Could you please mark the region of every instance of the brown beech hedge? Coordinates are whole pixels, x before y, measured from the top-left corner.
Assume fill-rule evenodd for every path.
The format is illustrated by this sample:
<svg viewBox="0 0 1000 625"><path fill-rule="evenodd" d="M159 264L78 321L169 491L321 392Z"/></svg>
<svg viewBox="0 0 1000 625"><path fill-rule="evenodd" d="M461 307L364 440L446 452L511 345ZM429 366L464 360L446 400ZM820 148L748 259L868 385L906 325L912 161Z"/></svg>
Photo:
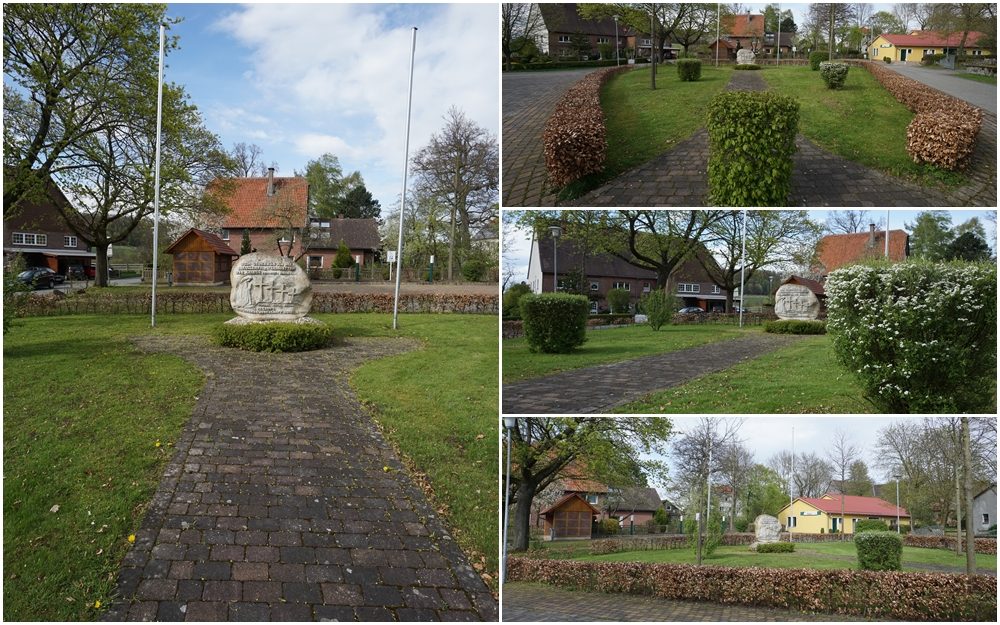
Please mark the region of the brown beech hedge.
<svg viewBox="0 0 1000 625"><path fill-rule="evenodd" d="M592 72L574 85L565 93L547 122L543 134L543 145L549 179L553 185L561 187L589 174L597 173L603 170L607 149L605 119L600 103L600 92L604 83L614 75L629 70L630 66L608 68Z"/></svg>
<svg viewBox="0 0 1000 625"><path fill-rule="evenodd" d="M564 560L541 560L513 557L508 559L507 576L509 581L544 583L587 591L637 594L669 599L709 601L861 616L872 619L893 619L915 621L995 621L997 606L996 579L990 576L923 573L706 566L636 563L599 563Z"/></svg>
<svg viewBox="0 0 1000 625"><path fill-rule="evenodd" d="M688 548L687 536L680 534L663 534L663 535L596 540L591 543L590 554L597 555L621 552L666 549ZM955 546L955 538L940 536L923 536L903 535L903 546L922 548L936 548L953 550ZM781 532L780 540L786 542L811 543L824 542L840 542L843 538L838 534L809 534L795 533L791 538L787 532ZM756 539L754 533L727 533L722 535L721 544L729 546L740 545L748 545ZM975 552L982 554L996 554L996 538L976 538L975 543ZM853 541L853 534L847 534L846 540Z"/></svg>
<svg viewBox="0 0 1000 625"><path fill-rule="evenodd" d="M916 114L907 129L907 151L916 163L926 162L950 170L958 170L966 167L973 152L982 123L982 109L885 68L884 64L869 62L860 62L877 80L877 81L899 101Z"/></svg>

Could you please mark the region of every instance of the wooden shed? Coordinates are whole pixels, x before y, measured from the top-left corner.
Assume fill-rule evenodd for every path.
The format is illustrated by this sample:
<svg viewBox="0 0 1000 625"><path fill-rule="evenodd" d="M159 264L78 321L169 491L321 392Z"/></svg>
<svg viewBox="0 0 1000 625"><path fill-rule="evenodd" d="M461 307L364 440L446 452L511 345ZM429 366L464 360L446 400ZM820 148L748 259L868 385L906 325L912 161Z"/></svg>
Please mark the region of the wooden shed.
<svg viewBox="0 0 1000 625"><path fill-rule="evenodd" d="M228 283L233 260L240 255L233 250L218 236L209 232L191 228L168 247L165 252L173 255L173 283L179 285L217 286Z"/></svg>
<svg viewBox="0 0 1000 625"><path fill-rule="evenodd" d="M575 492L564 497L548 508L541 512L544 522L543 528L544 534L544 540L581 539L590 539L592 535L592 529L593 523L600 511Z"/></svg>

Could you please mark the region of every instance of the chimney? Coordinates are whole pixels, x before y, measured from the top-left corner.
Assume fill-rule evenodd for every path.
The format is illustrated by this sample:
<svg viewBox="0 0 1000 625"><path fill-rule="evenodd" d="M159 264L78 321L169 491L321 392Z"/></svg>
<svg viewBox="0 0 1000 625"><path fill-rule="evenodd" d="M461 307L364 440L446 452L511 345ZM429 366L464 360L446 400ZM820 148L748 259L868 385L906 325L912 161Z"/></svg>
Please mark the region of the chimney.
<svg viewBox="0 0 1000 625"><path fill-rule="evenodd" d="M874 247L875 243L875 238L876 226L874 223L870 223L870 228L869 247Z"/></svg>
<svg viewBox="0 0 1000 625"><path fill-rule="evenodd" d="M268 177L267 194L269 197L274 195L274 167L268 167ZM874 226L871 227L874 228Z"/></svg>

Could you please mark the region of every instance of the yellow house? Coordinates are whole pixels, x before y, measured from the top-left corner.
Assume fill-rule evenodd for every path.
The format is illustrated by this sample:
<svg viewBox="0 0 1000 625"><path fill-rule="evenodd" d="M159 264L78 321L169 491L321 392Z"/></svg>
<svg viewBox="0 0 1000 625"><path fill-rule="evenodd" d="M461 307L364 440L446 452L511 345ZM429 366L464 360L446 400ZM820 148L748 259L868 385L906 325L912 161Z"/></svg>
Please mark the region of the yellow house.
<svg viewBox="0 0 1000 625"><path fill-rule="evenodd" d="M827 494L819 498L799 497L779 512L778 518L788 532L813 534L839 532L843 525L845 533L853 533L858 522L865 519L875 519L884 521L894 529L898 513L901 526L909 526L910 518L907 511L881 499L872 497L852 496L844 496L844 523L841 516L841 494Z"/></svg>
<svg viewBox="0 0 1000 625"><path fill-rule="evenodd" d="M882 60L887 56L894 62L919 62L923 56L934 54L955 54L961 41L962 33L952 33L946 36L934 31L912 31L908 34L882 34L868 45L868 58L872 60ZM982 32L969 32L965 44L966 54L970 56L991 56L991 51L978 45L980 39L987 36Z"/></svg>

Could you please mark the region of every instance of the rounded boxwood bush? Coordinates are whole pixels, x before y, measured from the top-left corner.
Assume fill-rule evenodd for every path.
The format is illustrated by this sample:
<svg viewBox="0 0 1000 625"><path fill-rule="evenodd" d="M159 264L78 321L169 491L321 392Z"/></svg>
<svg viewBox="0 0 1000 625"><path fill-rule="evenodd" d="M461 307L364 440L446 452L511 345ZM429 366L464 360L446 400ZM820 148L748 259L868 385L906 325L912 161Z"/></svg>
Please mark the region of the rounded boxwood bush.
<svg viewBox="0 0 1000 625"><path fill-rule="evenodd" d="M809 59L810 69L813 71L819 71L821 62L828 60L829 56L828 52L815 51L809 54Z"/></svg>
<svg viewBox="0 0 1000 625"><path fill-rule="evenodd" d="M586 342L586 324L589 313L589 301L585 296L560 293L546 293L542 294L525 294L519 299L524 332L531 352L566 353Z"/></svg>
<svg viewBox="0 0 1000 625"><path fill-rule="evenodd" d="M995 381L997 362L997 265L988 263L910 261L894 264L879 261L836 269L828 277L825 285L828 313L828 329L837 359L856 375L867 398L881 411L891 413L995 413L995 396L990 390Z"/></svg>
<svg viewBox="0 0 1000 625"><path fill-rule="evenodd" d="M701 76L702 62L697 59L687 58L677 60L677 70L681 81L697 81Z"/></svg>
<svg viewBox="0 0 1000 625"><path fill-rule="evenodd" d="M811 335L826 334L826 323L822 321L806 320L778 320L765 322L764 331L770 333Z"/></svg>
<svg viewBox="0 0 1000 625"><path fill-rule="evenodd" d="M761 66L757 64L739 64L734 67L735 70L747 70L751 71L756 70L760 70Z"/></svg>
<svg viewBox="0 0 1000 625"><path fill-rule="evenodd" d="M897 571L901 569L902 537L893 532L871 531L855 535L854 541L858 555L859 567L863 570L880 570Z"/></svg>
<svg viewBox="0 0 1000 625"><path fill-rule="evenodd" d="M876 519L860 519L855 527L855 534L872 531L876 531L889 532L889 526L884 521Z"/></svg>
<svg viewBox="0 0 1000 625"><path fill-rule="evenodd" d="M319 349L329 345L333 337L333 328L324 323L300 323L263 322L259 323L224 324L216 329L214 338L217 344L249 351L266 352L295 352Z"/></svg>
<svg viewBox="0 0 1000 625"><path fill-rule="evenodd" d="M821 62L820 67L821 76L829 89L837 89L842 88L846 80L849 71L849 67L846 63L832 62Z"/></svg>
<svg viewBox="0 0 1000 625"><path fill-rule="evenodd" d="M774 543L763 543L756 546L757 553L789 553L794 552L795 543L785 542L778 542Z"/></svg>

